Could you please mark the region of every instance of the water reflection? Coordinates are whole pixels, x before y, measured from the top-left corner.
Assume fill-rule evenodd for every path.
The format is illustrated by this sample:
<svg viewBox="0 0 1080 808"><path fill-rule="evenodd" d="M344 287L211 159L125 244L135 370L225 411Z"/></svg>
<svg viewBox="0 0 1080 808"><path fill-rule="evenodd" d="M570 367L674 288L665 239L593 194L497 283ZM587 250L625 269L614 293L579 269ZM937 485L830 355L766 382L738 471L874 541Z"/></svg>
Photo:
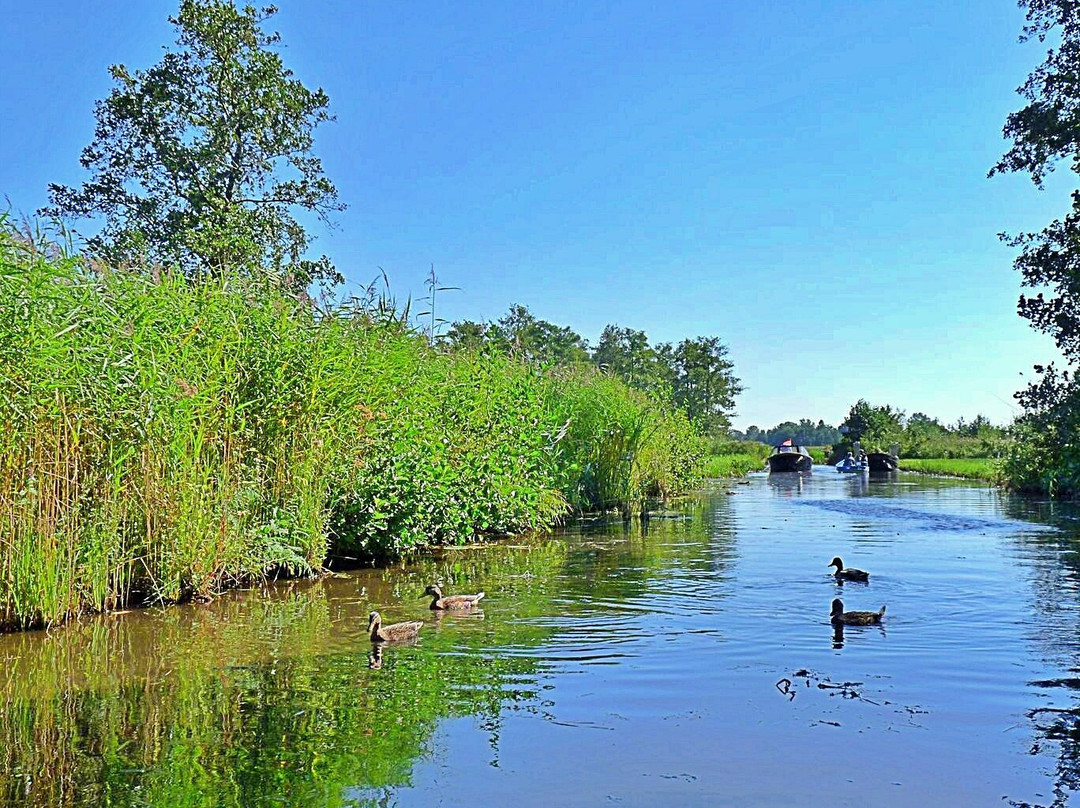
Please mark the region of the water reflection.
<svg viewBox="0 0 1080 808"><path fill-rule="evenodd" d="M482 550L447 550L392 567L232 593L208 605L139 612L84 621L56 632L0 637L0 805L398 805L515 803L592 804L963 804L1065 805L1080 783L1080 550L1074 509L1017 500L951 481L821 475L753 475L749 485L717 489L645 524L600 522ZM436 579L452 591L487 591L484 608L465 613L431 612L417 593ZM373 647L363 630L373 608L388 622L425 621L415 646ZM888 627L846 627L827 622L829 600L843 594L850 609L888 608ZM870 582L839 582L822 567L835 554L871 571ZM785 678L798 684L799 699L777 698L774 683ZM781 760L773 753L778 739L801 753ZM866 757L861 767L844 765L855 747Z"/></svg>

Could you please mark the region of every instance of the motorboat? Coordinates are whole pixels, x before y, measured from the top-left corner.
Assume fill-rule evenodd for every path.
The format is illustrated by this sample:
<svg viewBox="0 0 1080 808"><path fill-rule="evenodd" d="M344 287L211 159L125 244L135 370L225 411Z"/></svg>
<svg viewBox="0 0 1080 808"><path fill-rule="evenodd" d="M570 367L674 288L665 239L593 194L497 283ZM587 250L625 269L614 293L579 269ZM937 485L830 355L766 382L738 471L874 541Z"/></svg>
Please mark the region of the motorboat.
<svg viewBox="0 0 1080 808"><path fill-rule="evenodd" d="M813 460L806 447L793 444L790 439L774 447L773 453L768 456L767 460L770 472L812 472Z"/></svg>

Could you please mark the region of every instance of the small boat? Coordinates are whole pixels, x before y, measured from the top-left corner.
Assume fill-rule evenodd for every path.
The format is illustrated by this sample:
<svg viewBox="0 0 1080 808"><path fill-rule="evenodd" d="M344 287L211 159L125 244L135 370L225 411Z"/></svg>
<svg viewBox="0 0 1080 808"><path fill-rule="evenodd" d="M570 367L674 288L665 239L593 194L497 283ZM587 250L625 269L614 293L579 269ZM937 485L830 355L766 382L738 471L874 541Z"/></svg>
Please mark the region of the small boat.
<svg viewBox="0 0 1080 808"><path fill-rule="evenodd" d="M861 473L869 470L869 465L867 461L861 461L849 456L838 462L835 466L837 472L850 474L855 473Z"/></svg>
<svg viewBox="0 0 1080 808"><path fill-rule="evenodd" d="M773 452L767 459L770 472L812 472L813 461L811 456L805 447L793 444L792 440L787 440L775 447Z"/></svg>

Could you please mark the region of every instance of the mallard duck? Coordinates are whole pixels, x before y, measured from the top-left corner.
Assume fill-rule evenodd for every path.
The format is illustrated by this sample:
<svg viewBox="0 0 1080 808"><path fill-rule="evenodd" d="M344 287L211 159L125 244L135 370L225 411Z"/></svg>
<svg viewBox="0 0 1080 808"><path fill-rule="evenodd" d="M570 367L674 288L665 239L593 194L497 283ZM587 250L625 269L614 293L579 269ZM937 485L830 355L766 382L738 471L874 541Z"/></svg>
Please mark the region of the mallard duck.
<svg viewBox="0 0 1080 808"><path fill-rule="evenodd" d="M433 599L430 606L431 610L466 610L471 609L486 595L482 591L476 594L444 596L437 585L430 585L425 589L424 596L431 596Z"/></svg>
<svg viewBox="0 0 1080 808"><path fill-rule="evenodd" d="M869 573L860 569L852 568L845 568L842 561L839 557L834 557L833 561L827 566L836 568L834 575L837 579L866 582L869 577Z"/></svg>
<svg viewBox="0 0 1080 808"><path fill-rule="evenodd" d="M880 624L885 612L884 604L879 612L856 611L845 612L842 600L837 598L832 601L830 617L831 622L835 624L856 625L865 625Z"/></svg>
<svg viewBox="0 0 1080 808"><path fill-rule="evenodd" d="M372 642L394 642L409 641L415 639L423 625L423 621L413 621L393 624L385 626L381 626L381 617L377 611L372 611L369 615L368 631Z"/></svg>

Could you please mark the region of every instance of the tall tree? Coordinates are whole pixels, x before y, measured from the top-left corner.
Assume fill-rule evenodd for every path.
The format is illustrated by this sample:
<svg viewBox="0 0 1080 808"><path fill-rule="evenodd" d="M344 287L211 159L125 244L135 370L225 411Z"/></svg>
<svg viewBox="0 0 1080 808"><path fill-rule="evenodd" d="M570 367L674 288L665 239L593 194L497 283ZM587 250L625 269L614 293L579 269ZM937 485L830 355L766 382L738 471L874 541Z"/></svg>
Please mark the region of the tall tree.
<svg viewBox="0 0 1080 808"><path fill-rule="evenodd" d="M488 337L495 345L532 362L545 365L566 365L588 361L587 342L569 327L561 327L536 317L525 306L514 304L504 317L488 329Z"/></svg>
<svg viewBox="0 0 1080 808"><path fill-rule="evenodd" d="M650 345L645 332L609 324L604 329L592 356L594 363L623 379L627 384L664 399L670 399L673 370Z"/></svg>
<svg viewBox="0 0 1080 808"><path fill-rule="evenodd" d="M841 429L848 441L861 441L864 449L883 451L889 448L892 443L899 441L903 431L904 421L904 413L900 410L895 410L889 405L874 407L861 398L849 411L848 416L841 425Z"/></svg>
<svg viewBox="0 0 1080 808"><path fill-rule="evenodd" d="M1029 102L1020 110L1008 115L1003 133L1014 144L990 172L990 176L1004 172L1026 172L1038 188L1061 160L1068 160L1074 173L1080 174L1080 4L1072 0L1021 0L1027 19L1020 40L1037 39L1040 43L1055 35L1060 39L1017 91ZM1001 237L1021 250L1013 265L1022 274L1024 287L1049 289L1049 297L1043 291L1019 297L1018 311L1034 328L1052 335L1070 365L1080 360L1080 190L1072 193L1072 210L1062 220L1054 220L1040 232ZM1018 396L1024 404L1036 409L1055 402L1063 391L1071 387L1067 373L1063 381L1052 367L1036 369L1042 378Z"/></svg>
<svg viewBox="0 0 1080 808"><path fill-rule="evenodd" d="M168 49L160 62L143 72L118 65L109 69L117 86L96 107L95 140L82 152L81 163L92 175L80 188L51 184L48 214L74 218L101 217L102 230L87 241L91 250L108 261L121 264L146 260L176 267L193 277L234 272L276 271L300 287L314 280L342 280L327 257L306 258L311 236L295 215L300 210L325 219L343 207L312 148L314 128L330 119L328 97L321 89L310 91L286 69L275 49L281 38L263 27L276 8L237 7L228 0L182 0L178 14L170 19L178 33L175 49Z"/></svg>
<svg viewBox="0 0 1080 808"><path fill-rule="evenodd" d="M727 356L728 348L716 336L682 340L673 350L669 347L660 353L668 356L675 370L674 389L675 402L703 432L717 434L729 431L731 418L734 414L735 398L743 389L733 371L734 365Z"/></svg>
<svg viewBox="0 0 1080 808"><path fill-rule="evenodd" d="M1019 0L1027 16L1020 40L1052 41L1045 58L1018 90L1028 103L1007 117L1003 133L1013 144L990 173L1019 172L1028 174L1036 186L1042 189L1044 178L1065 160L1074 174L1080 174L1080 4L1073 0ZM1055 219L1040 232L1001 237L1020 250L1013 266L1022 274L1023 285L1040 291L1019 297L1018 311L1033 327L1052 336L1069 366L1075 367L1080 358L1080 191L1072 192L1071 209L1062 219ZM1005 474L1014 486L1061 493L1080 490L1080 469L1062 449L1080 438L1080 387L1074 374L1051 365L1035 367L1037 379L1016 395L1025 411L1016 427L1019 439L1012 444L1005 462Z"/></svg>

